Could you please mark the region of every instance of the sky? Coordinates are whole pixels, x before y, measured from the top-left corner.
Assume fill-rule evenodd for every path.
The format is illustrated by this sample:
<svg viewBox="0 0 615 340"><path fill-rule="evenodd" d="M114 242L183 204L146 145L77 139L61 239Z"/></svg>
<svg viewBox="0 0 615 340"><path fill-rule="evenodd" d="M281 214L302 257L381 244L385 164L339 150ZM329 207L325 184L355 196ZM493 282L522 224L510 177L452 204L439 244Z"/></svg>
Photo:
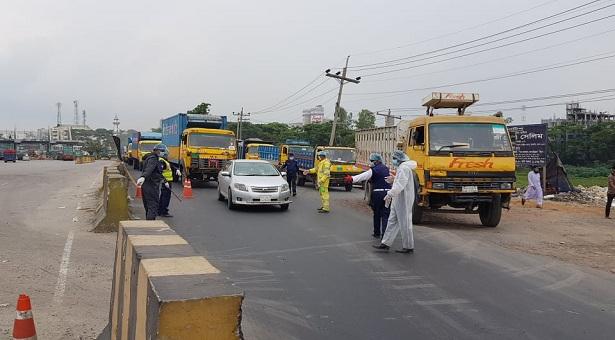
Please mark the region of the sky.
<svg viewBox="0 0 615 340"><path fill-rule="evenodd" d="M254 123L275 121L288 123L301 121L301 110L319 104L324 105L327 116L332 117L338 85L335 79L324 76L324 69L339 71L350 54L348 77L363 76L359 84L345 84L341 105L351 112L391 109L405 118L421 113L421 99L433 91L479 93L481 103L585 92L613 88L615 17L589 22L615 14L613 1L602 0L560 16L472 43L467 42L494 34L585 4L591 0L528 0L506 1L470 0L461 2L452 0L411 1L395 0L367 1L358 0L298 1L269 0L249 1L113 1L73 0L37 1L21 0L2 3L0 14L0 129L30 129L56 125L56 102L61 102L63 123L74 121L73 100L79 100L79 111L86 109L88 126L111 128L114 115L118 115L122 129L145 130L159 125L160 119L193 108L201 102L211 102L212 114L229 115L244 108ZM476 107L476 111L487 113L501 110L516 123L535 123L544 118L564 115L563 101L577 99L590 109L615 112L615 96L612 92L549 100ZM492 47L558 30L564 31L499 48ZM559 104L555 106L520 109L541 104ZM482 49L488 50L463 57L458 55ZM532 70L557 67L537 73Z"/></svg>

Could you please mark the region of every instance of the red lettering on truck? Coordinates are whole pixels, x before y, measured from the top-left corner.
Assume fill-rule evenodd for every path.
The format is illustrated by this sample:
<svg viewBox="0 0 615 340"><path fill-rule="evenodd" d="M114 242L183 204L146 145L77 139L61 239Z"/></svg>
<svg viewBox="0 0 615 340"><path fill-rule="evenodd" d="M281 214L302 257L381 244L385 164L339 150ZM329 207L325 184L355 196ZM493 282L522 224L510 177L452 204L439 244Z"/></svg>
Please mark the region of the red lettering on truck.
<svg viewBox="0 0 615 340"><path fill-rule="evenodd" d="M486 168L493 168L493 163L490 158L487 159L483 161L466 161L465 158L461 158L455 157L457 158L453 158L449 165L449 168L467 169Z"/></svg>

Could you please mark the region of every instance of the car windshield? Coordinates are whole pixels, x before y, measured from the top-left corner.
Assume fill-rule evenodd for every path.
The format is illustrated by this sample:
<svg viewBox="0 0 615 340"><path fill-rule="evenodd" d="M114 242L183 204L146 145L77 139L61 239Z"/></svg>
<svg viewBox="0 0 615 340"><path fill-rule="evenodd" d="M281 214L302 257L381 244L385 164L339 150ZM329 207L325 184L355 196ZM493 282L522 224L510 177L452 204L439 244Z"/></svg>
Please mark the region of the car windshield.
<svg viewBox="0 0 615 340"><path fill-rule="evenodd" d="M332 162L343 163L355 163L356 159L356 152L351 149L326 149L327 156Z"/></svg>
<svg viewBox="0 0 615 340"><path fill-rule="evenodd" d="M217 134L191 133L188 138L188 145L195 147L221 148L225 149L235 145L235 138L231 135Z"/></svg>
<svg viewBox="0 0 615 340"><path fill-rule="evenodd" d="M272 165L268 163L256 162L238 162L234 164L234 175L239 176L278 176L280 175L276 168Z"/></svg>
<svg viewBox="0 0 615 340"><path fill-rule="evenodd" d="M499 151L512 152L512 148L508 136L506 126L502 124L476 123L435 123L429 125L429 146L431 152L497 152Z"/></svg>
<svg viewBox="0 0 615 340"><path fill-rule="evenodd" d="M140 147L141 149L141 151L148 152L152 152L154 148L158 143L141 143Z"/></svg>

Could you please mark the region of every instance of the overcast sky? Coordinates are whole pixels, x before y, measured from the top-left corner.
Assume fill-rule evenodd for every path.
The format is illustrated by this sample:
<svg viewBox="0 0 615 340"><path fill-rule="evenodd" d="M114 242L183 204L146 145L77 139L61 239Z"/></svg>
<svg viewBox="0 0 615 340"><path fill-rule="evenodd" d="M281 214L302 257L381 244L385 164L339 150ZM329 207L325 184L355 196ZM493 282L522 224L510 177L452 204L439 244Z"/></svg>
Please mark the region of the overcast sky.
<svg viewBox="0 0 615 340"><path fill-rule="evenodd" d="M55 102L62 102L63 122L73 121L73 100L77 99L87 112L89 126L111 128L114 115L120 116L121 128L147 129L158 126L160 118L188 110L203 101L212 103L212 113L229 114L242 108L251 113L272 106L314 80L313 84L269 112L253 115L253 121L300 122L301 110L322 103L328 116L333 114L336 80L323 77L324 69L341 67L347 55L351 55L350 66L371 64L415 55L496 33L582 4L590 0L533 1L529 0L505 1L470 0L390 1L329 0L297 1L270 0L250 1L109 1L77 0L34 1L3 1L0 15L0 129L16 127L20 129L51 126L56 122ZM341 104L350 111L419 107L422 99L431 89L389 94L365 94L370 93L425 88L498 76L615 52L615 23L615 17L573 29L503 48L426 66L415 66L461 54L436 57L432 54L399 66L366 70L349 69L349 77L364 76L360 84L347 84ZM481 103L589 91L613 87L615 58L517 77L439 88L444 91L481 93ZM615 6L568 21L480 48L486 48L582 23L615 13ZM540 118L563 113L562 105L535 109L504 111L518 122L538 122ZM583 9L524 29L530 29L614 3L605 0ZM587 108L615 112L615 100L587 102ZM411 66L416 68L369 77L364 75ZM480 110L514 108L523 104L480 107ZM558 99L525 104L532 105L566 101ZM609 97L609 93L579 98ZM422 112L396 110L403 114Z"/></svg>

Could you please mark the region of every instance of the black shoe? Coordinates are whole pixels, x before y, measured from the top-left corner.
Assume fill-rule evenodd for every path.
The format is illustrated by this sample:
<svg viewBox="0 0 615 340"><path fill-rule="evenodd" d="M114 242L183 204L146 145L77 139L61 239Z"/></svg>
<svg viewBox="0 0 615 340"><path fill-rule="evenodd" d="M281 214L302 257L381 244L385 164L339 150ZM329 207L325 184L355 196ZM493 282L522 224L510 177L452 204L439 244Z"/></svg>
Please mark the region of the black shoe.
<svg viewBox="0 0 615 340"><path fill-rule="evenodd" d="M372 237L377 238L379 238L380 240L381 236L380 234L374 234L376 233L372 234Z"/></svg>
<svg viewBox="0 0 615 340"><path fill-rule="evenodd" d="M372 245L373 248L385 251L388 251L390 247L385 244L382 243L378 245Z"/></svg>
<svg viewBox="0 0 615 340"><path fill-rule="evenodd" d="M159 216L164 217L170 218L174 216L168 213L165 214L162 214Z"/></svg>
<svg viewBox="0 0 615 340"><path fill-rule="evenodd" d="M319 208L318 213L328 213L331 211L328 210L320 209Z"/></svg>
<svg viewBox="0 0 615 340"><path fill-rule="evenodd" d="M414 251L414 249L411 249L404 248L400 249L394 251L396 252L399 253L413 253Z"/></svg>
<svg viewBox="0 0 615 340"><path fill-rule="evenodd" d="M293 196L296 196L298 194L295 192L294 191Z"/></svg>

